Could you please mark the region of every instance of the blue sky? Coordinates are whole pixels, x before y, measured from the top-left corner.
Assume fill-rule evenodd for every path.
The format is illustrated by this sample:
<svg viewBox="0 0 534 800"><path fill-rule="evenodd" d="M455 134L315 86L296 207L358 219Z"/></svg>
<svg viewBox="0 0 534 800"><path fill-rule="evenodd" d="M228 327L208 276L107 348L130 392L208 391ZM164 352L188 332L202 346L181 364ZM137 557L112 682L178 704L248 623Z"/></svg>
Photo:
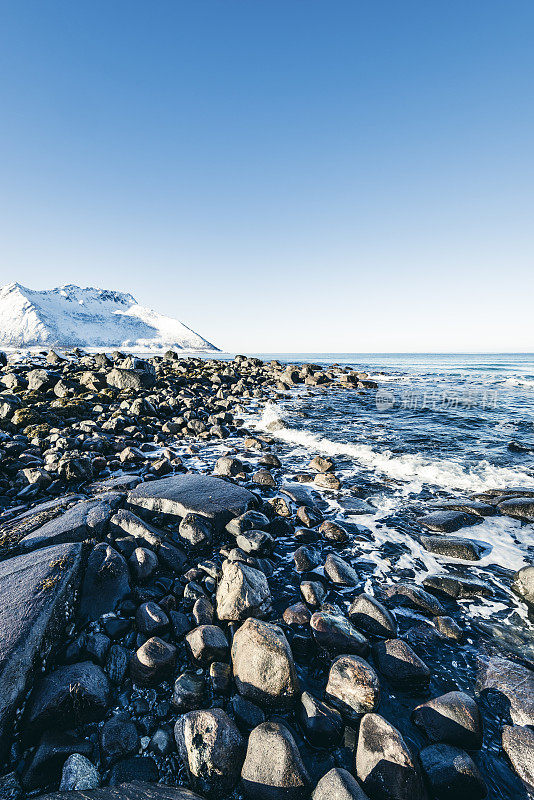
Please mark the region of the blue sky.
<svg viewBox="0 0 534 800"><path fill-rule="evenodd" d="M485 0L410 1L306 0L64 0L14 0L0 3L0 284L16 280L35 289L72 283L131 291L139 301L178 318L224 349L252 351L534 351L533 299L534 295L534 3Z"/></svg>

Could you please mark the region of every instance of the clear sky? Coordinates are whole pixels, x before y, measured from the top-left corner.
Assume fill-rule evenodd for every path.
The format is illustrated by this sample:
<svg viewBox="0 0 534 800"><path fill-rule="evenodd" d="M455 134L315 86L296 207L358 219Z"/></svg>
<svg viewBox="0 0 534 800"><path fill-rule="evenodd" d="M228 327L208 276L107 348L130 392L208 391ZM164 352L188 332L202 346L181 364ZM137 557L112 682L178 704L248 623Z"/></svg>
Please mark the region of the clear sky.
<svg viewBox="0 0 534 800"><path fill-rule="evenodd" d="M178 318L224 349L243 351L534 351L534 1L525 0L202 0L0 0L0 284L16 280L35 289L71 283L131 291L141 303Z"/></svg>

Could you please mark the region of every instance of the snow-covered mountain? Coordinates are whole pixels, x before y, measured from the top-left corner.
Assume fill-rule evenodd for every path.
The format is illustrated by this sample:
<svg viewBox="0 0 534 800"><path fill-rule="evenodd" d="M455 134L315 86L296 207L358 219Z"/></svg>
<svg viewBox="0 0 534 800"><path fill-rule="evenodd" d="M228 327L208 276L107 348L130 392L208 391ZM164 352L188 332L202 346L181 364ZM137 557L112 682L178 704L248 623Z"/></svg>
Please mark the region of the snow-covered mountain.
<svg viewBox="0 0 534 800"><path fill-rule="evenodd" d="M218 350L213 345L177 320L140 305L131 294L89 287L85 288L70 285L42 291L31 290L17 283L11 283L0 288L0 346L22 348L55 346L89 348L117 348L133 350L147 350L172 347L187 350Z"/></svg>

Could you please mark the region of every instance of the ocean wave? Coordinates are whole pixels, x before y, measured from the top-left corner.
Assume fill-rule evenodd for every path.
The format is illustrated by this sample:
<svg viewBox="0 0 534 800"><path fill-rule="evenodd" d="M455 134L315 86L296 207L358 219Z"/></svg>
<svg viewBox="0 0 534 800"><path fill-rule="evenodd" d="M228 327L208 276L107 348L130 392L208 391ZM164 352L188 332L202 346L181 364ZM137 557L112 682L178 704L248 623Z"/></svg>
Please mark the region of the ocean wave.
<svg viewBox="0 0 534 800"><path fill-rule="evenodd" d="M437 486L448 490L481 491L491 488L511 486L522 486L526 488L534 488L534 477L520 470L496 466L485 460L481 460L468 468L450 459L433 460L420 454L395 455L389 450L378 452L368 445L337 442L302 429L287 427L274 430L271 423L284 422L281 410L275 403L269 403L265 406L261 418L255 422L257 428L268 432L275 437L288 443L300 446L309 451L331 456L349 456L359 464L379 474L404 482L408 491L420 491L424 485Z"/></svg>

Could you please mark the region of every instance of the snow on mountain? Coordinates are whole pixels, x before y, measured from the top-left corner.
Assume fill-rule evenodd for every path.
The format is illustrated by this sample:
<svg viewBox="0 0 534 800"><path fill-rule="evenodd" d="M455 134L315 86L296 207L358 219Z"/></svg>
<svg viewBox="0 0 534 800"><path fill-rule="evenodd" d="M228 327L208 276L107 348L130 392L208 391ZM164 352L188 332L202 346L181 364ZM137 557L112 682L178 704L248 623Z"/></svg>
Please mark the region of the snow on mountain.
<svg viewBox="0 0 534 800"><path fill-rule="evenodd" d="M0 288L0 346L18 348L43 347L118 348L138 351L172 347L187 350L218 350L215 346L177 320L140 305L131 294L89 287L85 288L70 285L42 291L31 290L17 283L11 283Z"/></svg>

